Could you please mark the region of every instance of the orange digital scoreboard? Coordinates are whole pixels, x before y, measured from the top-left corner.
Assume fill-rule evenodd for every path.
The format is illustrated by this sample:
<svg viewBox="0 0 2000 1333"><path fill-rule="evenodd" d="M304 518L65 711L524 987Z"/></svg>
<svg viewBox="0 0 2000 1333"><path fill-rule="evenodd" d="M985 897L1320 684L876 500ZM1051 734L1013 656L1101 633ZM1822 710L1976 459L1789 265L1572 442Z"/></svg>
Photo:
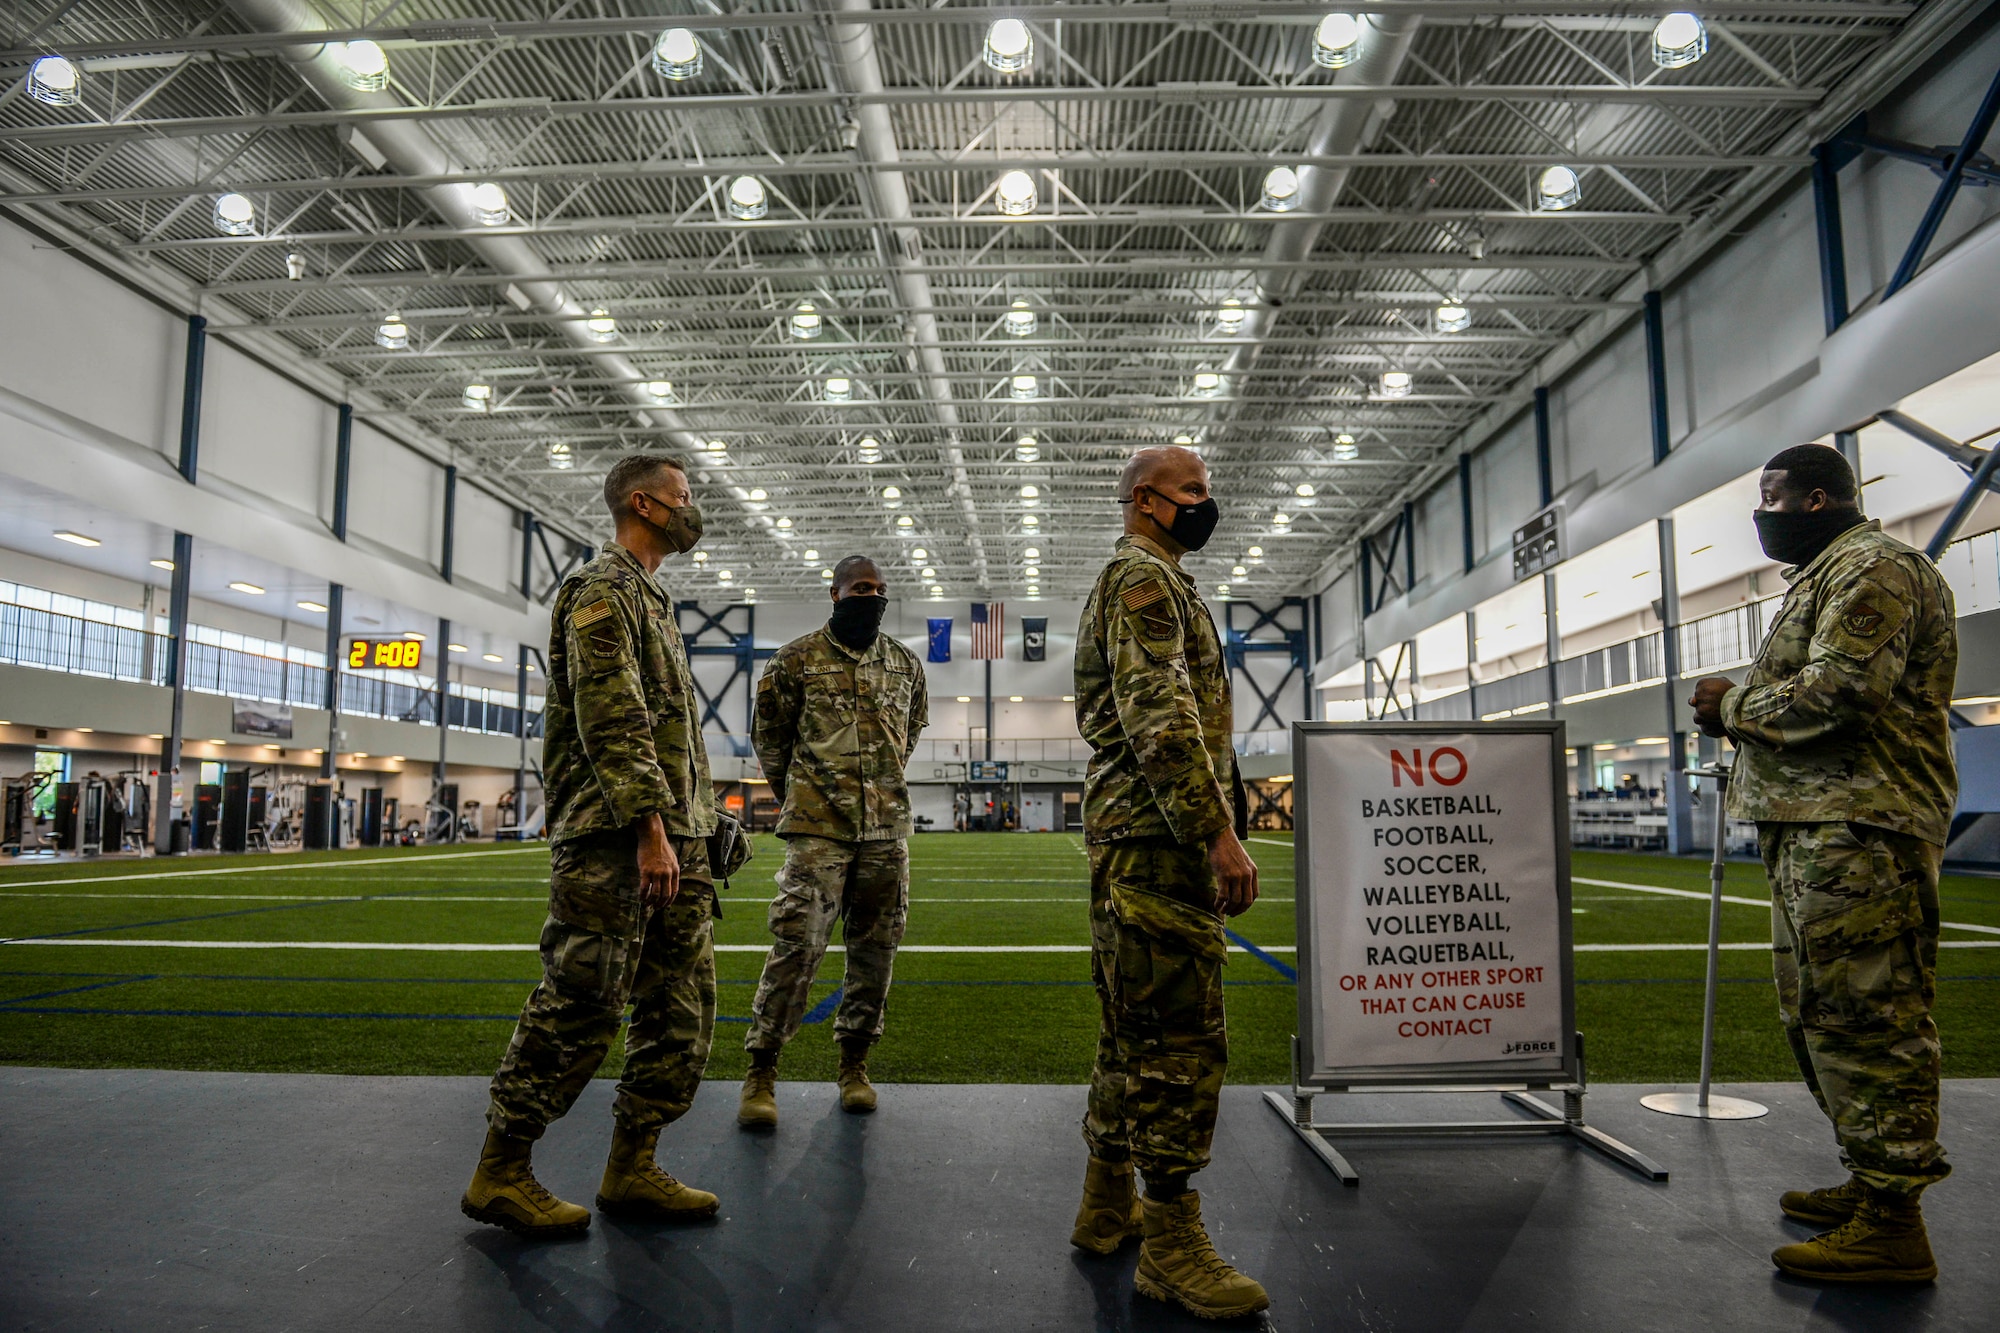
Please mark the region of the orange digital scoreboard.
<svg viewBox="0 0 2000 1333"><path fill-rule="evenodd" d="M349 669L387 668L413 670L419 668L423 645L420 639L374 639L354 638L348 646L346 664Z"/></svg>

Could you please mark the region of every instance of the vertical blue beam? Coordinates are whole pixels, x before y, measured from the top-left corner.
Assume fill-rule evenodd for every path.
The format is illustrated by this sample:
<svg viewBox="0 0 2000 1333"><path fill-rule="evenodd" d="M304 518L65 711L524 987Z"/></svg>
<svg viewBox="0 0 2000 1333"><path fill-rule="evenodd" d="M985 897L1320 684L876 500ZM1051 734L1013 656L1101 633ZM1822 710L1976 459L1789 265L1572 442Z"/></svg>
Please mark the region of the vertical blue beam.
<svg viewBox="0 0 2000 1333"><path fill-rule="evenodd" d="M1964 178L1965 167L1980 149L2000 113L2000 73L1996 73L1960 145L1946 161L1942 179L1894 275L1882 294L1883 302L1892 297L1914 278L1939 227Z"/></svg>
<svg viewBox="0 0 2000 1333"><path fill-rule="evenodd" d="M520 576L520 588L525 600L533 601L532 584L533 565L532 561L536 524L535 517L531 510L521 509L520 515L522 538ZM523 645L524 654L527 648Z"/></svg>
<svg viewBox="0 0 2000 1333"><path fill-rule="evenodd" d="M1458 460L1458 473L1460 508L1462 531L1462 558L1464 571L1469 572L1475 567L1476 559L1472 486L1472 462L1470 454L1461 454Z"/></svg>
<svg viewBox="0 0 2000 1333"><path fill-rule="evenodd" d="M525 644L519 644L518 651L516 679L517 687L517 734L519 750L513 785L514 803L514 821L522 841L526 840L525 776L528 762L528 725L526 705L530 648Z"/></svg>
<svg viewBox="0 0 2000 1333"><path fill-rule="evenodd" d="M1363 620L1374 611L1372 544L1365 534L1360 538L1360 562L1361 576L1360 585Z"/></svg>
<svg viewBox="0 0 2000 1333"><path fill-rule="evenodd" d="M351 470L353 411L351 403L340 403L337 410L336 454L331 529L336 538L344 542L348 536L349 484Z"/></svg>
<svg viewBox="0 0 2000 1333"><path fill-rule="evenodd" d="M1666 460L1671 449L1662 300L1661 295L1656 289L1643 293L1643 321L1647 361L1653 462L1656 466Z"/></svg>
<svg viewBox="0 0 2000 1333"><path fill-rule="evenodd" d="M1669 747L1669 772L1663 785L1667 807L1667 851L1678 856L1692 850L1693 834L1692 822L1693 798L1686 775L1685 708L1680 699L1681 671L1678 631L1682 619L1679 598L1675 519L1669 515L1656 519L1656 528L1661 592L1662 654L1666 731Z"/></svg>
<svg viewBox="0 0 2000 1333"><path fill-rule="evenodd" d="M1554 489L1549 400L1549 393L1546 387L1538 386L1533 392L1535 446L1538 472L1540 506L1545 507L1553 501Z"/></svg>
<svg viewBox="0 0 2000 1333"><path fill-rule="evenodd" d="M441 802L441 788L447 779L449 720L449 646L451 634L451 620L441 617L438 623L437 653L434 666L437 691L437 724L439 733L438 754L431 785L433 805ZM454 807L448 813L446 841L457 841L457 811Z"/></svg>
<svg viewBox="0 0 2000 1333"><path fill-rule="evenodd" d="M1845 322L1849 314L1845 253L1837 170L1833 144L1819 144L1812 149L1814 161L1812 173L1825 332L1830 335Z"/></svg>
<svg viewBox="0 0 2000 1333"><path fill-rule="evenodd" d="M1403 534L1405 575L1403 593L1407 599L1416 582L1414 543L1414 502L1406 502L1403 508L1401 523Z"/></svg>
<svg viewBox="0 0 2000 1333"><path fill-rule="evenodd" d="M327 600L325 650L327 670L323 705L328 713L328 736L322 759L320 776L326 780L335 777L339 737L340 677L342 663L341 643L344 620L344 585L334 582L328 585Z"/></svg>
<svg viewBox="0 0 2000 1333"><path fill-rule="evenodd" d="M173 574L170 595L169 624L170 642L165 681L171 689L170 721L162 742L158 782L154 804L154 831L156 852L169 853L172 848L172 796L183 755L184 735L188 613L192 559L192 536L176 531L173 540ZM185 481L192 485L198 481L199 441L205 366L206 318L191 314L187 322L178 470Z"/></svg>
<svg viewBox="0 0 2000 1333"><path fill-rule="evenodd" d="M443 580L449 583L453 577L455 533L455 511L458 470L455 465L447 465L444 471L444 484L440 573Z"/></svg>

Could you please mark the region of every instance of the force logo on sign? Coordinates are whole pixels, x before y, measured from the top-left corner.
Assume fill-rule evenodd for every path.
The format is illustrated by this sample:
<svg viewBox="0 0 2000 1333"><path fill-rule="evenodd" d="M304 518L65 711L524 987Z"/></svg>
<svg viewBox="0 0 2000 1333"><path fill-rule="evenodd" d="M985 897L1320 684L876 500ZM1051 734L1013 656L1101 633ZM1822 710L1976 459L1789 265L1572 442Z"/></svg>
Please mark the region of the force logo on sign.
<svg viewBox="0 0 2000 1333"><path fill-rule="evenodd" d="M1300 925L1301 1019L1311 1071L1470 1068L1546 1071L1562 1066L1569 1021L1567 844L1559 840L1551 765L1561 759L1561 741L1549 723L1518 731L1365 724L1299 731L1294 744L1302 743Z"/></svg>

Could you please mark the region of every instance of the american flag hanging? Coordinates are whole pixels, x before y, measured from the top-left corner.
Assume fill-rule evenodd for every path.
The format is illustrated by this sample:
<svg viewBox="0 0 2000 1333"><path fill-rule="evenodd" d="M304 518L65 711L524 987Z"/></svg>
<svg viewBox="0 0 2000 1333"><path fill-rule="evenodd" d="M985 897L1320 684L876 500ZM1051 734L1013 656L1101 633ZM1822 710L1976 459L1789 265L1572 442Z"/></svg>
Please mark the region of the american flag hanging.
<svg viewBox="0 0 2000 1333"><path fill-rule="evenodd" d="M1004 603L972 603L970 610L971 660L1003 660Z"/></svg>

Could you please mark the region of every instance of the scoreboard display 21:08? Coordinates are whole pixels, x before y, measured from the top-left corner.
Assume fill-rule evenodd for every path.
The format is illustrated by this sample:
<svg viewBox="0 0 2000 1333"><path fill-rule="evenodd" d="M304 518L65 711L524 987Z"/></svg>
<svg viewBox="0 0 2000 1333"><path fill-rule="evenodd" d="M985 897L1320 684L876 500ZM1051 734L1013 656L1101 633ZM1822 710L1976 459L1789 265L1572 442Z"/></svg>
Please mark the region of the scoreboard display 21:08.
<svg viewBox="0 0 2000 1333"><path fill-rule="evenodd" d="M385 668L413 670L419 667L423 645L421 640L411 639L377 640L356 638L350 642L345 665L350 669Z"/></svg>

